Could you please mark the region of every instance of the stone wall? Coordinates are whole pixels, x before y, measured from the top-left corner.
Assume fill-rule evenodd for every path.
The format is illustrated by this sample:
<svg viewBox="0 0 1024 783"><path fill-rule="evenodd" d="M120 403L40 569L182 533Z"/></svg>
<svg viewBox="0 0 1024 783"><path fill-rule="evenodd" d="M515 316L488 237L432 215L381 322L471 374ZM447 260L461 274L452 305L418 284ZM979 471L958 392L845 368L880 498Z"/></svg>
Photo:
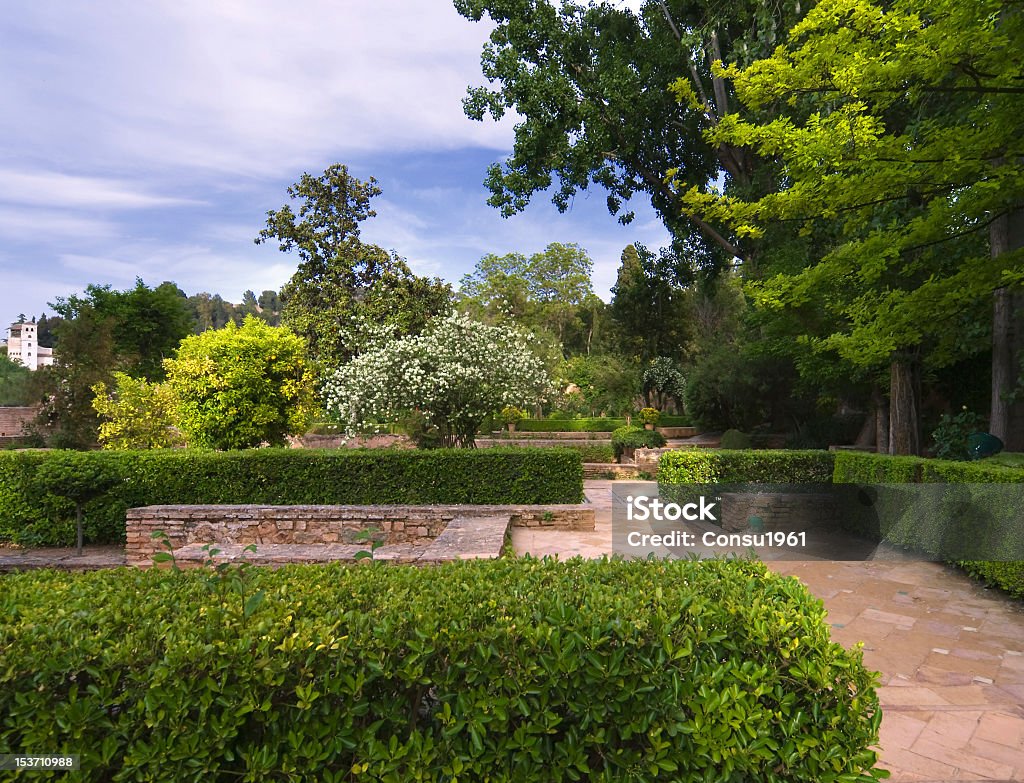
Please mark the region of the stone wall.
<svg viewBox="0 0 1024 783"><path fill-rule="evenodd" d="M25 407L0 407L0 443L10 442L24 437L24 428L34 419L38 412L38 408L33 406Z"/></svg>
<svg viewBox="0 0 1024 783"><path fill-rule="evenodd" d="M270 506L248 505L218 506L178 506L164 505L129 509L126 516L127 537L126 560L130 565L150 565L153 555L165 547L152 535L159 531L165 533L173 550L192 544L356 544L361 531L372 528L381 532L380 538L387 544L428 543L439 536L449 522L456 517L489 517L503 515L510 518L512 526L578 530L593 530L595 522L593 508L585 505L523 506L482 505L478 506Z"/></svg>
<svg viewBox="0 0 1024 783"><path fill-rule="evenodd" d="M812 529L821 525L832 527L838 512L835 496L825 493L723 493L721 497L722 528L731 532L751 529L750 517L759 517L765 531L799 531Z"/></svg>

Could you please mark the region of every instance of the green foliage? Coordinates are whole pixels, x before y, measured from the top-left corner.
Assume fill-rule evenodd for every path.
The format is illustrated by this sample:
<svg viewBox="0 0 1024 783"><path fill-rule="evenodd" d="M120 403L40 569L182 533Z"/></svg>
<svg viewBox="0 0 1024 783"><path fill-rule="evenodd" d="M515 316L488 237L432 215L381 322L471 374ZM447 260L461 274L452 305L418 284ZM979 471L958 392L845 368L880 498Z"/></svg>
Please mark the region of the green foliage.
<svg viewBox="0 0 1024 783"><path fill-rule="evenodd" d="M505 406L500 413L500 420L506 424L512 424L517 423L529 417L529 416L526 412L519 408L514 406Z"/></svg>
<svg viewBox="0 0 1024 783"><path fill-rule="evenodd" d="M916 457L882 455L865 452L853 452L841 451L835 453L834 483L874 483L883 484L914 483L920 481L921 471L927 460Z"/></svg>
<svg viewBox="0 0 1024 783"><path fill-rule="evenodd" d="M1019 154L1021 58L1015 56L1024 39L1021 13L1008 0L899 0L883 3L866 0L821 0L791 32L785 45L749 68L719 67L718 74L732 80L741 101L755 113L756 122L731 115L718 125L708 140L747 147L784 165L777 192L749 200L691 188L683 197L688 213L728 224L738 237L759 237L772 222L799 226L804 235L815 237L821 250L793 268L762 269L750 289L760 307L799 326L803 341L866 369L883 365L899 351L915 352L936 368L986 349L991 342L982 323L991 310L992 290L1021 282L1021 246L988 240L989 228L1019 212L1024 203L1024 159Z"/></svg>
<svg viewBox="0 0 1024 783"><path fill-rule="evenodd" d="M1017 598L1024 599L1024 561L961 561L956 564L964 569L968 574L990 586L996 587Z"/></svg>
<svg viewBox="0 0 1024 783"><path fill-rule="evenodd" d="M0 356L0 406L27 406L33 402L31 379L31 370L19 363L11 360L4 349Z"/></svg>
<svg viewBox="0 0 1024 783"><path fill-rule="evenodd" d="M490 166L486 180L491 204L507 216L524 210L535 192L552 192L552 200L562 212L568 209L575 194L593 183L608 191L608 210L626 224L635 217L627 205L636 193L649 193L652 205L678 244L690 240L714 264L737 255L736 247L707 221L682 217L678 193L665 181L664 174L675 167L681 180L706 186L725 167L731 178L748 185L757 162L740 147L716 145L703 138L702 131L716 126L732 109L726 84L712 77L711 61L744 62L775 49L779 33L795 21L808 3L791 0L718 3L705 0L645 0L635 14L621 4L554 2L509 3L498 0L456 0L456 10L476 22L486 17L492 32L481 57L482 74L490 86L471 88L463 106L467 116L480 121L489 115L496 120L512 109L517 117L513 152L505 163ZM688 73L691 100L674 104L667 88L682 72Z"/></svg>
<svg viewBox="0 0 1024 783"><path fill-rule="evenodd" d="M59 346L53 367L37 369L33 381L39 384L40 398L44 400L37 421L49 447L83 449L94 447L97 442L99 419L92 405L93 395L92 388L98 383L112 383L112 373L122 364L117 356L114 334L116 323L112 316L103 315L88 304L77 308L74 316L63 320L57 330Z"/></svg>
<svg viewBox="0 0 1024 783"><path fill-rule="evenodd" d="M109 449L133 449L166 448L184 445L184 438L177 428L175 415L176 401L168 384L149 383L143 379L137 379L116 371L113 376L116 387L109 394L106 386L102 381L91 388L95 396L92 404L95 411L104 419L99 426L98 438L102 446Z"/></svg>
<svg viewBox="0 0 1024 783"><path fill-rule="evenodd" d="M657 425L661 415L658 409L650 407L646 407L640 410L639 415L640 418L644 424Z"/></svg>
<svg viewBox="0 0 1024 783"><path fill-rule="evenodd" d="M313 376L305 357L305 345L302 339L284 327L272 327L249 315L240 328L231 323L223 329L191 336L183 340L175 358L166 360L169 386L176 400L175 417L191 446L221 449L256 447L265 442L271 445L283 445L288 434L303 434L314 416Z"/></svg>
<svg viewBox="0 0 1024 783"><path fill-rule="evenodd" d="M645 399L658 408L663 409L673 404L678 408L682 409L686 388L686 379L682 371L676 363L664 356L659 356L652 359L644 371L642 378L642 389Z"/></svg>
<svg viewBox="0 0 1024 783"><path fill-rule="evenodd" d="M635 365L618 354L602 354L574 356L564 361L556 370L556 375L559 394L553 400L554 407L559 411L586 416L595 416L603 413L610 416L619 416L631 410L640 387L640 381Z"/></svg>
<svg viewBox="0 0 1024 783"><path fill-rule="evenodd" d="M531 352L529 340L513 328L490 326L456 314L433 320L422 334L394 340L367 351L339 369L323 387L328 412L353 432L407 415L411 411L421 411L430 427L436 428L441 445L472 447L481 424L488 415L507 406L530 406L542 400L550 386L542 362Z"/></svg>
<svg viewBox="0 0 1024 783"><path fill-rule="evenodd" d="M785 451L781 450L723 451L695 449L665 453L661 456L658 468L658 484L762 483L777 484L810 483L831 483L835 459L845 455L824 451Z"/></svg>
<svg viewBox="0 0 1024 783"><path fill-rule="evenodd" d="M752 443L750 436L736 429L731 429L723 433L720 443L720 448L732 450L747 450L751 449Z"/></svg>
<svg viewBox="0 0 1024 783"><path fill-rule="evenodd" d="M770 414L766 399L766 392L771 379L761 372L757 364L734 347L728 346L715 351L699 360L690 370L685 389L685 410L697 425L706 430L733 428L749 430L764 422Z"/></svg>
<svg viewBox="0 0 1024 783"><path fill-rule="evenodd" d="M593 418L563 419L530 419L520 422L517 426L517 431L526 432L611 432L625 426L627 420L623 417L595 417ZM689 426L689 418L682 416L674 416L662 415L658 423L663 427L676 427Z"/></svg>
<svg viewBox="0 0 1024 783"><path fill-rule="evenodd" d="M203 571L123 570L75 574L48 571L7 576L0 600L0 644L6 652L0 675L0 752L11 753L42 745L55 752L89 747L77 779L139 781L168 777L184 782L306 779L340 781L731 780L867 783L885 774L874 769L881 709L861 653L832 643L822 604L798 580L774 574L761 563L742 561L547 561L504 559L452 563L432 569L298 566L250 571L245 589L266 597L247 614L244 601L221 599Z"/></svg>
<svg viewBox="0 0 1024 783"><path fill-rule="evenodd" d="M932 453L937 459L968 460L970 456L967 447L967 439L972 433L983 430L986 422L985 418L978 414L964 408L955 415L943 414L937 427L932 433L933 446Z"/></svg>
<svg viewBox="0 0 1024 783"><path fill-rule="evenodd" d="M300 258L298 269L281 291L282 322L306 340L311 357L328 371L351 359L362 348L355 334L364 322L389 325L406 334L416 334L432 317L450 311L451 289L439 279L415 278L402 258L381 248L360 242L360 222L377 214L370 207L370 200L381 193L374 178L364 182L350 175L345 165L334 164L317 177L306 173L286 190L290 198L300 203L297 215L289 205L267 212L267 225L254 240L258 244L275 240L282 252L296 251Z"/></svg>
<svg viewBox="0 0 1024 783"><path fill-rule="evenodd" d="M617 460L621 458L625 452L630 452L639 448L659 448L665 446L666 441L663 435L655 430L649 430L632 426L624 426L612 431L611 445Z"/></svg>
<svg viewBox="0 0 1024 783"><path fill-rule="evenodd" d="M583 463L614 463L616 459L615 453L611 445L599 442L595 443L583 441L585 442L568 442L560 445L555 448L567 448L579 454Z"/></svg>
<svg viewBox="0 0 1024 783"><path fill-rule="evenodd" d="M464 275L459 284L459 305L472 316L493 324L513 324L534 332L547 331L561 345L571 333L579 337L584 330L584 311L601 303L592 292L591 279L593 263L586 251L575 244L550 243L543 251L532 254L529 258L519 252L499 256L488 254L479 261L472 273ZM575 345L576 352L584 350L589 346Z"/></svg>
<svg viewBox="0 0 1024 783"><path fill-rule="evenodd" d="M56 337L60 345L55 354L62 363L66 360L66 321L81 318L91 309L99 319L110 319L113 341L113 352L118 357L118 367L130 375L158 381L164 377L163 359L171 355L182 339L192 332L192 321L184 294L172 282L165 282L152 289L146 286L141 279L137 279L135 288L124 291L115 291L109 286L88 285L84 296L59 297L53 305L65 322L58 327ZM76 361L82 361L86 357L76 357Z"/></svg>
<svg viewBox="0 0 1024 783"><path fill-rule="evenodd" d="M148 505L177 504L356 505L403 503L403 504L495 504L579 503L583 497L581 456L568 450L532 449L433 450L435 451L377 449L336 451L262 449L224 453L192 450L98 451L81 454L82 465L95 466L95 470L118 480L103 494L85 503L86 537L97 544L123 540L126 509ZM0 452L0 539L26 545L68 546L73 541L73 506L53 493L39 471L63 452ZM93 467L82 468L88 485Z"/></svg>

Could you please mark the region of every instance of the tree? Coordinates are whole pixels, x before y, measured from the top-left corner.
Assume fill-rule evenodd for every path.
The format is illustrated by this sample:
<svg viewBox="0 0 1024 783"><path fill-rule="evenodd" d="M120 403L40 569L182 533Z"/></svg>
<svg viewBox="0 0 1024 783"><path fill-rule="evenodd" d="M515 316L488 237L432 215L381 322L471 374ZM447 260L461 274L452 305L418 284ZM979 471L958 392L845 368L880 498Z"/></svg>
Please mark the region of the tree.
<svg viewBox="0 0 1024 783"><path fill-rule="evenodd" d="M23 365L8 358L5 346L0 356L0 406L26 406L32 402L31 371Z"/></svg>
<svg viewBox="0 0 1024 783"><path fill-rule="evenodd" d="M436 427L441 445L471 447L483 418L507 406L528 407L537 403L548 392L548 379L542 362L531 353L527 338L511 328L486 325L458 315L434 319L422 334L399 338L364 352L339 369L324 389L328 412L352 431L386 421L393 421L415 410L421 413L431 427Z"/></svg>
<svg viewBox="0 0 1024 783"><path fill-rule="evenodd" d="M658 356L684 358L692 333L691 298L686 286L692 281L673 253L664 251L655 255L642 246L630 245L623 250L610 308L611 317L618 329L621 345L626 352L645 363Z"/></svg>
<svg viewBox="0 0 1024 783"><path fill-rule="evenodd" d="M60 448L87 449L96 446L99 421L92 405L92 387L100 382L110 383L113 372L123 365L117 353L114 335L115 318L98 313L90 304L83 304L76 309L74 317L63 320L57 329L56 334L60 347L53 366L39 369L33 374L34 396L44 400L35 423L51 446Z"/></svg>
<svg viewBox="0 0 1024 783"><path fill-rule="evenodd" d="M230 323L222 329L190 336L183 340L176 356L165 361L169 386L176 399L176 419L192 446L219 449L253 448L262 444L283 445L287 436L304 432L314 413L313 375L305 356L305 345L302 339L284 327L272 327L249 315L240 327Z"/></svg>
<svg viewBox="0 0 1024 783"><path fill-rule="evenodd" d="M92 387L94 398L92 404L94 409L103 420L99 427L98 438L103 448L120 450L135 449L169 448L184 445L184 439L176 424L175 412L176 401L168 383L157 384L134 378L124 373L117 372L113 374L115 386L111 392L102 381Z"/></svg>
<svg viewBox="0 0 1024 783"><path fill-rule="evenodd" d="M552 201L564 212L576 192L594 183L608 190L608 210L628 223L634 215L622 207L636 193L646 193L668 230L680 243L691 236L709 252L687 258L717 263L748 252L736 240L695 212L682 213L678 193L666 184L665 173L676 168L679 179L705 188L722 171L738 188L758 187L757 159L739 146L705 140L701 134L737 108L724 81L711 72L711 62L723 59L745 63L771 52L780 37L814 1L810 0L742 0L724 3L717 0L646 0L637 15L617 3L536 2L510 3L499 0L455 0L455 8L465 17L478 21L486 14L495 24L480 61L484 77L496 87L471 88L463 106L470 119L500 118L511 108L523 119L516 125L514 151L504 165L491 165L486 178L491 203L507 216L523 210L533 195L557 182ZM686 102L674 103L668 89L683 70L687 75Z"/></svg>
<svg viewBox="0 0 1024 783"><path fill-rule="evenodd" d="M593 263L586 251L575 244L550 243L544 250L527 257L517 252L498 257L490 253L481 259L472 273L465 275L460 282L460 297L465 308L493 323L513 322L531 330L542 328L551 332L559 343L563 343L569 330L582 325L581 313L594 308L591 281Z"/></svg>
<svg viewBox="0 0 1024 783"><path fill-rule="evenodd" d="M830 351L862 368L890 363L890 453L917 453L919 372L923 362L939 368L981 349L978 316L995 293L992 427L1015 449L1024 444L1024 416L1011 415L1005 392L1018 376L1005 363L1013 361L1016 293L1024 279L1024 159L1021 155L1019 123L1022 67L1018 53L1024 45L1024 25L1018 4L1005 0L983 0L968 4L946 0L897 0L883 7L867 0L824 0L790 33L790 42L771 57L744 70L731 66L717 72L732 80L742 101L756 111L770 106L777 114L771 122L753 123L729 116L717 126L710 140L749 147L755 154L781 159L785 173L777 192L753 201L736 200L690 188L682 195L686 211L731 224L738 235L758 237L767 221L787 221L813 233L826 223L840 227L831 249L810 264L769 275L752 288L760 307L788 312L821 302L825 316L803 337L819 350Z"/></svg>
<svg viewBox="0 0 1024 783"><path fill-rule="evenodd" d="M192 324L186 300L174 283L165 282L152 289L146 286L141 279L137 279L135 288L124 291L114 291L110 285L88 285L84 296L73 295L66 298L58 298L51 306L66 320L74 320L88 307L100 317L111 319L115 353L128 374L157 381L163 377L162 360L171 355L183 337L191 332Z"/></svg>
<svg viewBox="0 0 1024 783"><path fill-rule="evenodd" d="M83 523L84 507L89 501L102 496L123 478L109 464L89 457L84 454L72 452L59 452L50 456L37 467L36 479L50 494L65 498L75 505L76 527L76 552L80 557L83 553Z"/></svg>
<svg viewBox="0 0 1024 783"><path fill-rule="evenodd" d="M306 340L312 358L325 368L333 368L353 357L353 350L343 342L352 320L373 315L395 325L409 324L418 329L429 317L448 310L451 289L439 279L416 278L400 255L359 241L360 223L376 214L370 207L370 200L381 192L372 176L366 183L350 175L345 165L334 164L317 177L306 173L287 190L289 197L301 202L297 215L289 205L267 213L267 224L254 241L259 244L276 239L282 252L296 251L301 258L297 271L280 292L282 322ZM397 297L394 308L383 307L392 293ZM364 300L374 304L369 313L363 307Z"/></svg>

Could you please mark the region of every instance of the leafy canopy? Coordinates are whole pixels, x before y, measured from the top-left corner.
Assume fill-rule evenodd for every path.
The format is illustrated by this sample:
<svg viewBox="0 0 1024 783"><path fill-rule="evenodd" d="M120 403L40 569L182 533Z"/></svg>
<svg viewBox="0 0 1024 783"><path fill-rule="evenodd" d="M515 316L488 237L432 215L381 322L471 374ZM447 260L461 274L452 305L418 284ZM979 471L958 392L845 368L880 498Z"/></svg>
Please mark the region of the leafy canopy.
<svg viewBox="0 0 1024 783"><path fill-rule="evenodd" d="M150 383L142 379L138 379L116 371L113 375L115 386L110 392L104 382L97 383L92 388L94 395L92 406L102 419L99 427L98 438L103 448L121 450L164 448L184 445L184 439L177 426L176 415L176 401L169 383Z"/></svg>
<svg viewBox="0 0 1024 783"><path fill-rule="evenodd" d="M312 419L314 411L313 375L305 356L305 345L302 339L284 327L273 327L248 315L240 328L231 322L223 329L191 336L183 340L175 358L165 361L169 385L176 399L176 419L192 446L220 449L252 448L263 444L284 445L286 436L303 433Z"/></svg>
<svg viewBox="0 0 1024 783"><path fill-rule="evenodd" d="M281 322L306 340L312 358L326 368L333 368L350 359L360 347L345 342L354 322L364 319L396 325L404 332L418 332L431 317L450 309L451 287L437 279L415 277L401 256L360 240L360 222L376 215L369 202L381 192L374 177L365 182L350 175L346 166L335 163L317 177L307 173L287 189L288 196L299 203L297 214L289 204L267 213L267 224L254 241L259 244L276 239L281 252L295 251L301 259L297 270L281 292Z"/></svg>
<svg viewBox="0 0 1024 783"><path fill-rule="evenodd" d="M1024 205L1024 149L1020 127L1021 97L1024 93L1024 23L1019 5L1003 0L901 0L883 5L867 0L823 0L791 32L788 44L746 69L717 65L717 73L731 80L745 105L774 115L760 124L729 115L709 135L710 141L744 146L783 163L780 188L761 199L746 201L690 188L681 193L687 212L730 224L739 236L760 237L771 222L790 223L808 234L838 228L831 250L799 269L764 270L763 278L750 287L757 303L766 310L807 312L823 306L825 332L807 332L806 339L860 366L878 365L900 350L924 347L937 367L980 349L979 311L994 288L1024 279L1021 249L992 258L985 233L994 220Z"/></svg>

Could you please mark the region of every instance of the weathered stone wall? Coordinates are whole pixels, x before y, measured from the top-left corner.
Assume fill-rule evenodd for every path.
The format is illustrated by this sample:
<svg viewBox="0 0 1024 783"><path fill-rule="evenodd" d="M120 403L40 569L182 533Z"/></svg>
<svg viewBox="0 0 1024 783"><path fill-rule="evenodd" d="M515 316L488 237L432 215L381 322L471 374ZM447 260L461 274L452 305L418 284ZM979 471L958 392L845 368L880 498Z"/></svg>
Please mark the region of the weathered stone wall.
<svg viewBox="0 0 1024 783"><path fill-rule="evenodd" d="M449 522L456 517L482 517L503 515L510 518L513 526L581 530L594 530L594 509L585 505L535 506L306 506L261 506L257 505L207 506L173 506L167 505L129 509L126 518L127 529L126 560L131 565L149 564L156 552L163 550L163 545L152 537L155 532L163 532L174 549L193 544L356 544L361 531L372 528L379 530L386 544L428 542L439 536Z"/></svg>
<svg viewBox="0 0 1024 783"><path fill-rule="evenodd" d="M0 407L0 444L24 437L24 428L34 419L38 412L38 408L33 406L25 407Z"/></svg>

